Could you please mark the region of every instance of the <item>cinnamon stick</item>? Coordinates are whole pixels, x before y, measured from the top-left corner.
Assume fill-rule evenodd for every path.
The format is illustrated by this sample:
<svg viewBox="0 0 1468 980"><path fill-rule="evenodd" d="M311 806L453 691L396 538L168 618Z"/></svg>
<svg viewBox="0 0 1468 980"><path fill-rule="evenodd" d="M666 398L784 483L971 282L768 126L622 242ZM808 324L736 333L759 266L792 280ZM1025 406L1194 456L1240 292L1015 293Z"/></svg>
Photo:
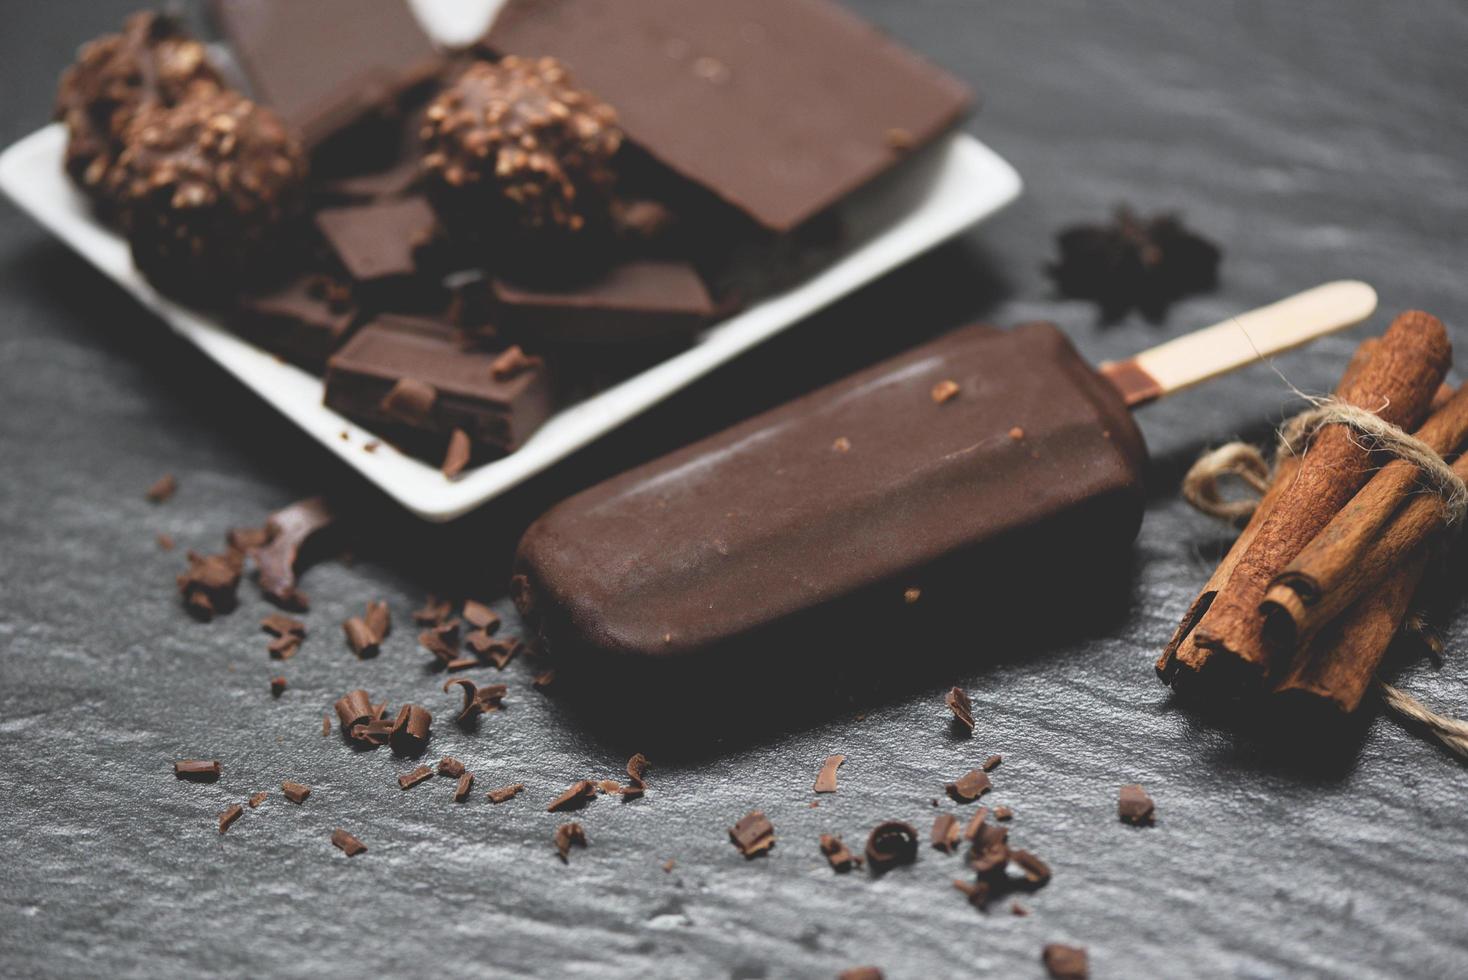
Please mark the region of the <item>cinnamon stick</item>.
<svg viewBox="0 0 1468 980"><path fill-rule="evenodd" d="M1221 661L1219 666L1258 682L1271 667L1263 636L1263 614L1259 608L1270 580L1296 556L1367 481L1374 459L1346 426L1334 424L1321 427L1302 459L1297 473L1258 530L1192 633L1206 662ZM1337 398L1405 429L1419 425L1450 364L1451 348L1443 325L1435 318L1418 310L1399 315L1351 383L1342 386Z"/></svg>
<svg viewBox="0 0 1468 980"><path fill-rule="evenodd" d="M1440 494L1422 491L1419 467L1411 461L1397 458L1381 469L1272 581L1263 601L1268 642L1290 651L1306 644L1324 626L1392 574L1403 560L1441 527L1447 514ZM1437 454L1446 456L1468 439L1468 386L1464 386L1414 434Z"/></svg>
<svg viewBox="0 0 1468 980"><path fill-rule="evenodd" d="M1271 483L1242 531L1188 610L1155 666L1159 677L1163 682L1184 687L1202 670L1207 660L1207 651L1197 645L1194 630L1236 568L1261 528L1293 481L1300 464L1298 456L1284 456L1277 460ZM1356 349L1337 386L1338 393L1354 384L1365 365L1381 342L1380 338L1365 339Z"/></svg>

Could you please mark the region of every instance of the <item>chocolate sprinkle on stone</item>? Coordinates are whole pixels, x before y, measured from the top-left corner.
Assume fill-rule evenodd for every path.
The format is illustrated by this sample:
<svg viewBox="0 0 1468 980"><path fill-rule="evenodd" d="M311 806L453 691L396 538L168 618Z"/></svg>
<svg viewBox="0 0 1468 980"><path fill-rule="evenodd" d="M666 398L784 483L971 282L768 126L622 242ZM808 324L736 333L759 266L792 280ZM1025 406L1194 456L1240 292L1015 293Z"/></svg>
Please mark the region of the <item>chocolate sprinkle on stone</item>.
<svg viewBox="0 0 1468 980"><path fill-rule="evenodd" d="M729 831L730 839L746 859L767 853L776 843L773 826L762 811L755 810L740 819Z"/></svg>
<svg viewBox="0 0 1468 980"><path fill-rule="evenodd" d="M995 808L994 812L994 816L997 821L1008 821L1012 819L1014 815L1013 811L1010 807L1001 805Z"/></svg>
<svg viewBox="0 0 1468 980"><path fill-rule="evenodd" d="M1000 873L1007 867L1012 855L1007 843L1008 829L984 822L979 828L973 839L969 862L970 866L981 876Z"/></svg>
<svg viewBox="0 0 1468 980"><path fill-rule="evenodd" d="M260 624L263 630L279 638L291 637L304 638L306 634L306 628L305 623L280 613L272 613L261 620Z"/></svg>
<svg viewBox="0 0 1468 980"><path fill-rule="evenodd" d="M1120 789L1118 809L1120 818L1123 822L1139 826L1153 825L1155 818L1155 803L1139 784L1127 784Z"/></svg>
<svg viewBox="0 0 1468 980"><path fill-rule="evenodd" d="M426 599L424 607L417 610L413 613L414 622L421 626L432 626L440 624L452 614L452 606L448 601L439 599L431 595Z"/></svg>
<svg viewBox="0 0 1468 980"><path fill-rule="evenodd" d="M156 542L160 550L167 552L173 550L175 546L175 541L171 534L164 533L159 533L156 538Z"/></svg>
<svg viewBox="0 0 1468 980"><path fill-rule="evenodd" d="M525 789L524 783L516 783L488 791L486 795L488 800L492 803L497 804L505 802L513 798Z"/></svg>
<svg viewBox="0 0 1468 980"><path fill-rule="evenodd" d="M242 806L238 804L233 804L220 814L218 818L218 825L219 833L223 834L241 817L244 811Z"/></svg>
<svg viewBox="0 0 1468 980"><path fill-rule="evenodd" d="M474 778L473 774L465 772L459 777L456 786L453 799L457 802L464 802L467 798L472 789Z"/></svg>
<svg viewBox="0 0 1468 980"><path fill-rule="evenodd" d="M269 797L268 792L261 791L251 795L247 801L250 808L255 809Z"/></svg>
<svg viewBox="0 0 1468 980"><path fill-rule="evenodd" d="M918 833L910 824L900 821L887 821L874 828L868 838L865 849L867 863L874 870L883 870L901 864L908 864L916 861L918 846Z"/></svg>
<svg viewBox="0 0 1468 980"><path fill-rule="evenodd" d="M838 976L838 980L884 980L884 976L881 970L875 967L865 966L850 968L843 971Z"/></svg>
<svg viewBox="0 0 1468 980"><path fill-rule="evenodd" d="M500 627L500 617L489 606L474 600L466 600L463 605L462 618L475 628L491 634Z"/></svg>
<svg viewBox="0 0 1468 980"><path fill-rule="evenodd" d="M951 853L957 849L961 836L961 830L958 819L950 813L942 813L935 817L930 836L930 841L933 847L946 853Z"/></svg>
<svg viewBox="0 0 1468 980"><path fill-rule="evenodd" d="M431 733L431 714L420 705L410 704L401 708L393 725L389 741L393 752L400 755L413 756L421 754L427 746Z"/></svg>
<svg viewBox="0 0 1468 980"><path fill-rule="evenodd" d="M181 760L174 763L174 771L176 778L197 782L213 782L220 778L222 771L220 763L216 760Z"/></svg>
<svg viewBox="0 0 1468 980"><path fill-rule="evenodd" d="M984 772L977 770L971 770L955 781L945 784L945 789L950 797L960 803L972 802L988 792L993 787L989 778Z"/></svg>
<svg viewBox="0 0 1468 980"><path fill-rule="evenodd" d="M271 515L267 521L268 542L254 550L253 555L259 571L259 584L266 597L287 608L304 609L308 605L305 596L298 592L296 566L300 553L307 541L335 524L335 515L321 496L296 502Z"/></svg>
<svg viewBox="0 0 1468 980"><path fill-rule="evenodd" d="M287 690L287 679L282 676L278 676L271 679L269 683L271 694L276 697L280 696Z"/></svg>
<svg viewBox="0 0 1468 980"><path fill-rule="evenodd" d="M1056 980L1085 980L1088 976L1088 957L1085 949L1058 944L1050 944L1044 947L1042 954L1042 961L1050 976Z"/></svg>
<svg viewBox="0 0 1468 980"><path fill-rule="evenodd" d="M999 766L1002 762L1002 756L996 754L988 757L983 763L981 767L985 772L991 772Z"/></svg>
<svg viewBox="0 0 1468 980"><path fill-rule="evenodd" d="M630 757L626 766L626 772L629 778L630 785L622 789L623 796L639 796L644 792L646 774L650 767L648 759L641 753L636 753Z"/></svg>
<svg viewBox="0 0 1468 980"><path fill-rule="evenodd" d="M378 644L388 636L391 630L391 615L389 607L385 601L368 601L363 619L366 626Z"/></svg>
<svg viewBox="0 0 1468 980"><path fill-rule="evenodd" d="M359 659L377 655L379 649L377 637L362 618L354 616L345 621L342 626L348 644Z"/></svg>
<svg viewBox="0 0 1468 980"><path fill-rule="evenodd" d="M177 482L173 474L165 474L156 481L145 493L146 498L152 503L162 503L170 499L175 493L177 489Z"/></svg>
<svg viewBox="0 0 1468 980"><path fill-rule="evenodd" d="M584 830L579 823L571 822L558 826L554 835L554 842L559 856L563 863L568 863L569 851L573 845L585 848L587 844L587 840Z"/></svg>
<svg viewBox="0 0 1468 980"><path fill-rule="evenodd" d="M963 839L970 841L975 840L985 823L989 814L989 808L981 806L976 810L963 831Z"/></svg>
<svg viewBox="0 0 1468 980"><path fill-rule="evenodd" d="M453 778L457 778L463 775L465 771L463 763L452 757L445 756L440 760L437 767L437 771L439 775Z"/></svg>
<svg viewBox="0 0 1468 980"><path fill-rule="evenodd" d="M954 686L945 696L945 703L952 713L957 722L966 728L968 732L972 733L975 727L975 723L972 711L972 704L967 694L961 688Z"/></svg>
<svg viewBox="0 0 1468 980"><path fill-rule="evenodd" d="M306 785L291 781L285 781L280 784L282 792L291 803L302 804L310 795L311 789Z"/></svg>
<svg viewBox="0 0 1468 980"><path fill-rule="evenodd" d="M861 864L863 860L851 853L839 836L828 834L822 834L820 838L820 848L833 870L839 873L848 871L852 868Z"/></svg>
<svg viewBox="0 0 1468 980"><path fill-rule="evenodd" d="M190 567L176 578L176 584L189 612L197 618L207 622L216 614L229 611L236 605L238 588L243 568L242 558L234 553L207 556L191 551L186 554Z"/></svg>
<svg viewBox="0 0 1468 980"><path fill-rule="evenodd" d="M547 805L547 812L556 812L564 810L578 809L597 796L597 786L589 780L578 780Z"/></svg>
<svg viewBox="0 0 1468 980"><path fill-rule="evenodd" d="M345 852L347 856L352 857L367 851L367 846L353 835L341 828L336 828L331 835L331 841L333 845Z"/></svg>
<svg viewBox="0 0 1468 980"><path fill-rule="evenodd" d="M455 678L446 682L443 687L445 694L452 687L461 686L464 699L463 706L456 720L461 725L470 721L480 714L502 709L502 701L509 689L503 684L495 684L480 686L466 678Z"/></svg>
<svg viewBox="0 0 1468 980"><path fill-rule="evenodd" d="M844 755L835 754L828 757L823 764L814 783L813 792L818 793L835 793L837 789L837 770L843 764L845 759Z"/></svg>
<svg viewBox="0 0 1468 980"><path fill-rule="evenodd" d="M1010 855L1010 859L1023 871L1026 882L1037 888L1043 886L1048 883L1052 876L1052 872L1048 864L1032 852L1022 849L1014 849Z"/></svg>
<svg viewBox="0 0 1468 980"><path fill-rule="evenodd" d="M399 776L398 781L401 789L406 790L432 778L434 772L428 765L421 765L409 773Z"/></svg>
<svg viewBox="0 0 1468 980"><path fill-rule="evenodd" d="M334 709L338 717L341 732L348 737L355 739L361 738L359 728L374 720L376 714L370 701L370 695L364 690L358 689L348 693L334 703Z"/></svg>

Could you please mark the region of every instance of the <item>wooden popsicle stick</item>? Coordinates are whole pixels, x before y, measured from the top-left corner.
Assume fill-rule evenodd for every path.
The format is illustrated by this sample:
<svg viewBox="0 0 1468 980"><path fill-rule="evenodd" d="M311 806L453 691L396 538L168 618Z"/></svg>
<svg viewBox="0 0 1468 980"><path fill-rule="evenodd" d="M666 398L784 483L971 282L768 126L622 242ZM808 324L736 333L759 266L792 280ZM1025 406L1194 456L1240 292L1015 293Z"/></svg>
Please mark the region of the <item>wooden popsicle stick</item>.
<svg viewBox="0 0 1468 980"><path fill-rule="evenodd" d="M1327 283L1153 347L1126 360L1101 364L1099 370L1118 390L1129 408L1145 404L1280 352L1287 351L1322 336L1358 324L1374 313L1377 303L1376 291L1363 281L1341 280Z"/></svg>

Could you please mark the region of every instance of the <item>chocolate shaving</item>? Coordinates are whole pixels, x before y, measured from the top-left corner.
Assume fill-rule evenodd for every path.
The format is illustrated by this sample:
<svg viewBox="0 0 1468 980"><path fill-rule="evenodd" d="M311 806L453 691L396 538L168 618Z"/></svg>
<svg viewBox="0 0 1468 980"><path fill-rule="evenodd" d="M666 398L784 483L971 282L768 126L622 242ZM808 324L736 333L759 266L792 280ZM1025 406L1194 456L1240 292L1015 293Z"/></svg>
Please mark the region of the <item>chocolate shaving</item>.
<svg viewBox="0 0 1468 980"><path fill-rule="evenodd" d="M490 664L501 670L511 661L523 647L518 640L495 640L482 631L476 631L468 636L468 644L472 650Z"/></svg>
<svg viewBox="0 0 1468 980"><path fill-rule="evenodd" d="M160 550L167 552L174 550L175 546L175 540L170 534L164 533L159 533L156 537L156 543Z"/></svg>
<svg viewBox="0 0 1468 980"><path fill-rule="evenodd" d="M1002 756L995 754L986 758L981 767L985 772L991 772L999 766L1002 762Z"/></svg>
<svg viewBox="0 0 1468 980"><path fill-rule="evenodd" d="M449 661L444 664L444 670L451 672L455 672L476 667L481 666L481 661L474 657L460 657Z"/></svg>
<svg viewBox="0 0 1468 980"><path fill-rule="evenodd" d="M278 638L285 638L294 637L302 640L306 635L306 626L303 622L280 613L273 613L261 619L260 624L263 630Z"/></svg>
<svg viewBox="0 0 1468 980"><path fill-rule="evenodd" d="M994 816L997 821L1008 821L1012 819L1014 815L1013 811L1010 807L1001 805L995 808L994 812Z"/></svg>
<svg viewBox="0 0 1468 980"><path fill-rule="evenodd" d="M993 788L989 777L983 772L979 770L971 770L957 780L945 784L945 789L949 796L957 802L964 803L974 801Z"/></svg>
<svg viewBox="0 0 1468 980"><path fill-rule="evenodd" d="M773 826L762 811L755 810L742 817L729 831L730 839L747 860L766 853L776 844Z"/></svg>
<svg viewBox="0 0 1468 980"><path fill-rule="evenodd" d="M251 809L255 809L268 798L269 794L262 791L251 795L248 799L248 804Z"/></svg>
<svg viewBox="0 0 1468 980"><path fill-rule="evenodd" d="M281 783L281 791L289 801L295 804L302 804L309 796L312 790L306 785L291 781L285 781Z"/></svg>
<svg viewBox="0 0 1468 980"><path fill-rule="evenodd" d="M277 697L281 696L287 688L287 679L281 675L270 679L269 685L272 696Z"/></svg>
<svg viewBox="0 0 1468 980"><path fill-rule="evenodd" d="M1019 917L1029 916L1029 909L1017 901L1011 903L1010 909L1012 914Z"/></svg>
<svg viewBox="0 0 1468 980"><path fill-rule="evenodd" d="M453 606L446 600L440 600L431 595L426 599L424 607L412 613L415 623L421 626L432 626L441 623L451 615Z"/></svg>
<svg viewBox="0 0 1468 980"><path fill-rule="evenodd" d="M521 782L489 790L486 795L488 800L492 803L497 804L505 802L513 798L525 789L525 785Z"/></svg>
<svg viewBox="0 0 1468 980"><path fill-rule="evenodd" d="M420 705L408 704L401 708L392 727L389 742L393 752L400 755L415 756L421 754L427 746L431 733L431 714Z"/></svg>
<svg viewBox="0 0 1468 980"><path fill-rule="evenodd" d="M446 478L452 479L460 474L468 465L471 458L472 448L470 438L464 430L455 428L450 435L444 458L441 465L441 471Z"/></svg>
<svg viewBox="0 0 1468 980"><path fill-rule="evenodd" d="M347 643L356 655L361 659L377 655L379 647L377 638L363 618L354 616L343 622L342 627Z"/></svg>
<svg viewBox="0 0 1468 980"><path fill-rule="evenodd" d="M560 858L564 863L568 863L569 851L573 845L585 848L587 844L587 840L584 830L579 823L571 822L558 826L554 835L554 843Z"/></svg>
<svg viewBox="0 0 1468 980"><path fill-rule="evenodd" d="M360 737L358 729L375 719L376 714L370 701L370 695L364 690L358 689L348 693L334 703L334 709L338 718L341 732L348 737L355 739Z"/></svg>
<svg viewBox="0 0 1468 980"><path fill-rule="evenodd" d="M1030 851L1022 849L1014 849L1010 855L1010 859L1022 870L1026 882L1033 887L1042 887L1049 882L1052 876L1052 871L1046 862Z"/></svg>
<svg viewBox="0 0 1468 980"><path fill-rule="evenodd" d="M884 976L881 970L875 967L864 966L851 968L841 972L838 976L838 980L884 980Z"/></svg>
<svg viewBox="0 0 1468 980"><path fill-rule="evenodd" d="M532 680L532 685L539 690L545 690L550 688L554 684L556 677L556 673L554 669L549 669L534 676Z"/></svg>
<svg viewBox="0 0 1468 980"><path fill-rule="evenodd" d="M187 557L190 567L176 578L176 584L189 612L197 618L208 622L217 613L229 612L237 604L237 591L243 567L243 560L236 554L202 555L189 550Z"/></svg>
<svg viewBox="0 0 1468 980"><path fill-rule="evenodd" d="M388 636L391 630L391 615L389 607L385 601L368 601L363 621L378 645Z"/></svg>
<svg viewBox="0 0 1468 980"><path fill-rule="evenodd" d="M556 812L564 810L578 809L597 796L597 786L589 780L578 780L547 805L547 812Z"/></svg>
<svg viewBox="0 0 1468 980"><path fill-rule="evenodd" d="M837 770L843 764L845 759L844 755L835 754L828 757L823 764L814 783L813 792L818 793L835 793L837 789Z"/></svg>
<svg viewBox="0 0 1468 980"><path fill-rule="evenodd" d="M918 848L918 833L910 824L900 821L888 821L880 824L872 830L866 843L865 852L867 863L874 870L883 870L901 864L913 863L916 859Z"/></svg>
<svg viewBox="0 0 1468 980"><path fill-rule="evenodd" d="M322 736L329 736L331 728L330 717L329 715L323 715L321 732Z"/></svg>
<svg viewBox="0 0 1468 980"><path fill-rule="evenodd" d="M963 831L963 839L970 841L974 840L985 823L989 814L989 808L980 806L975 812Z"/></svg>
<svg viewBox="0 0 1468 980"><path fill-rule="evenodd" d="M839 873L848 871L862 863L862 859L852 854L839 836L828 834L822 834L820 838L820 849L827 859L832 869Z"/></svg>
<svg viewBox="0 0 1468 980"><path fill-rule="evenodd" d="M962 833L959 822L955 816L950 813L942 813L935 817L930 836L931 846L946 853L952 853L958 848Z"/></svg>
<svg viewBox="0 0 1468 980"><path fill-rule="evenodd" d="M291 658L298 652L302 642L300 637L293 635L284 635L271 640L267 645L267 649L271 658L283 660Z"/></svg>
<svg viewBox="0 0 1468 980"><path fill-rule="evenodd" d="M956 721L964 727L970 734L974 731L975 723L972 711L972 704L967 694L961 688L954 686L945 696L945 703L953 714Z"/></svg>
<svg viewBox="0 0 1468 980"><path fill-rule="evenodd" d="M216 760L179 760L174 763L174 771L176 778L197 782L213 782L220 778L222 771L220 763Z"/></svg>
<svg viewBox="0 0 1468 980"><path fill-rule="evenodd" d="M465 771L463 763L452 757L445 756L441 759L437 766L437 771L439 775L453 778L457 778L463 775Z"/></svg>
<svg viewBox="0 0 1468 980"><path fill-rule="evenodd" d="M241 817L244 811L242 806L238 804L233 804L221 813L218 818L218 825L219 833L223 834Z"/></svg>
<svg viewBox="0 0 1468 980"><path fill-rule="evenodd" d="M294 503L270 516L266 524L269 537L268 543L253 549L252 554L258 570L260 587L268 598L280 605L292 609L304 609L309 605L306 597L297 591L296 563L303 547L310 538L332 525L336 518L322 497L314 497Z"/></svg>
<svg viewBox="0 0 1468 980"><path fill-rule="evenodd" d="M987 880L967 881L955 879L952 883L954 888L965 894L970 905L982 911L986 908L994 890L992 884Z"/></svg>
<svg viewBox="0 0 1468 980"><path fill-rule="evenodd" d="M970 865L980 876L1000 874L1007 867L1011 857L1011 853L1007 843L1008 829L993 824L983 823L973 839L969 860Z"/></svg>
<svg viewBox="0 0 1468 980"><path fill-rule="evenodd" d="M451 687L457 686L461 687L464 700L462 709L456 720L460 724L466 724L482 713L500 710L508 689L505 684L495 684L480 686L466 678L455 678L446 682L442 688L446 694Z"/></svg>
<svg viewBox="0 0 1468 980"><path fill-rule="evenodd" d="M466 772L459 776L454 793L454 800L457 802L464 802L471 791L474 780L473 774Z"/></svg>
<svg viewBox="0 0 1468 980"><path fill-rule="evenodd" d="M528 371L540 368L544 362L539 356L527 356L519 345L515 345L506 349L491 362L490 369L493 379L501 382L510 380Z"/></svg>
<svg viewBox="0 0 1468 980"><path fill-rule="evenodd" d="M406 790L432 778L434 772L428 765L421 765L411 772L400 776L398 780L401 789Z"/></svg>
<svg viewBox="0 0 1468 980"><path fill-rule="evenodd" d="M379 409L389 417L413 428L426 428L431 421L438 393L432 385L413 378L400 378L380 402Z"/></svg>
<svg viewBox="0 0 1468 980"><path fill-rule="evenodd" d="M358 838L341 828L336 828L331 835L332 844L343 851L349 858L365 852L368 848Z"/></svg>
<svg viewBox="0 0 1468 980"><path fill-rule="evenodd" d="M229 549L243 558L252 551L267 544L270 538L270 531L264 526L256 528L232 528L226 532L226 542Z"/></svg>
<svg viewBox="0 0 1468 980"><path fill-rule="evenodd" d="M417 639L420 645L443 663L447 664L458 657L458 631L461 624L458 619L450 619L420 633Z"/></svg>
<svg viewBox="0 0 1468 980"><path fill-rule="evenodd" d="M645 790L645 776L651 765L643 753L636 753L629 758L625 771L629 778L629 785L622 789L623 795L629 797L642 795Z"/></svg>
<svg viewBox="0 0 1468 980"><path fill-rule="evenodd" d="M164 474L145 492L146 499L155 504L166 502L174 495L177 489L177 480L172 474Z"/></svg>
<svg viewBox="0 0 1468 980"><path fill-rule="evenodd" d="M492 634L499 628L501 622L500 618L489 606L474 600L466 600L463 605L462 618L472 626L487 633Z"/></svg>
<svg viewBox="0 0 1468 980"><path fill-rule="evenodd" d="M1120 788L1118 810L1122 822L1138 826L1152 825L1155 820L1155 803L1139 784L1128 784Z"/></svg>
<svg viewBox="0 0 1468 980"><path fill-rule="evenodd" d="M1060 944L1049 944L1044 947L1042 954L1042 961L1052 980L1085 980L1088 976L1088 958L1086 950L1080 947L1073 947Z"/></svg>

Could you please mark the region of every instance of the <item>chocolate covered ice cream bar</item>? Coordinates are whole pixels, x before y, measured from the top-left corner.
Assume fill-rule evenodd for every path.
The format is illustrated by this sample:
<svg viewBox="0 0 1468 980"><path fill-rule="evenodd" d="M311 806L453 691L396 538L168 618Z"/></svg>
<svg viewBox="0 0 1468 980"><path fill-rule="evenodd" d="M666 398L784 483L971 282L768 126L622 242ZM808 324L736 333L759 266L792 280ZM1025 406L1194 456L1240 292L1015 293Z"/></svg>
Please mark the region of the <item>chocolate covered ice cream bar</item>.
<svg viewBox="0 0 1468 980"><path fill-rule="evenodd" d="M980 595L1022 566L1082 567L1126 552L1141 522L1146 449L1128 408L1366 317L1376 297L1364 283L1335 283L1228 321L1118 364L1090 367L1055 326L1036 322L1007 332L978 326L959 330L584 491L551 510L530 527L518 548L514 597L552 655L644 664L686 661L695 655L756 644L775 649L833 617L890 617L937 594Z"/></svg>

